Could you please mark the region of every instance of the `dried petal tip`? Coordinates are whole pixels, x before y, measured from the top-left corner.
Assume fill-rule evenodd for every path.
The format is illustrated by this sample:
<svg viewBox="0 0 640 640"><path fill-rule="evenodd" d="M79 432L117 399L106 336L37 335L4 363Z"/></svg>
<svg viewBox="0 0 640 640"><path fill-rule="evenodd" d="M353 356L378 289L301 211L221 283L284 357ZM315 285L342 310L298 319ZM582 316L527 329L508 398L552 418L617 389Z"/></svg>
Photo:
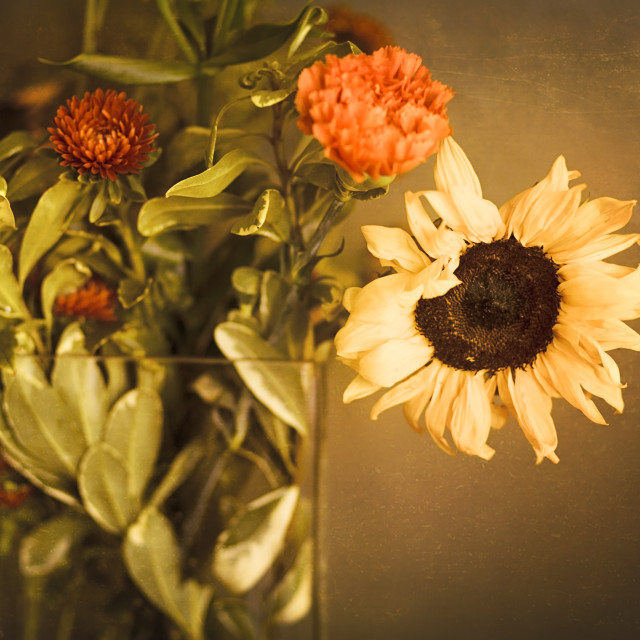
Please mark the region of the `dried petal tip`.
<svg viewBox="0 0 640 640"><path fill-rule="evenodd" d="M296 106L300 115L298 126L304 133L313 135L325 148L325 155L349 172L354 179L362 182L367 175L376 180L383 176L393 176L409 171L437 151L438 143L451 133L445 104L453 97L453 91L438 81L433 81L421 58L400 48L388 46L377 50L371 55L353 54L340 58L328 54L325 62L317 61L299 75Z"/></svg>
<svg viewBox="0 0 640 640"><path fill-rule="evenodd" d="M88 281L78 290L66 295L60 295L56 300L54 311L56 315L91 319L101 322L116 322L118 318L116 313L117 303L117 298L115 290L99 280L93 278Z"/></svg>
<svg viewBox="0 0 640 640"><path fill-rule="evenodd" d="M141 105L132 99L127 99L125 92L97 90L92 93L87 92L81 100L75 96L59 107L53 122L54 126L48 128L50 139L61 158L61 165L73 167L81 174L90 173L115 181L118 174L137 174L150 154L157 149L152 144L158 134L154 133L155 125L147 123L149 116L143 112Z"/></svg>

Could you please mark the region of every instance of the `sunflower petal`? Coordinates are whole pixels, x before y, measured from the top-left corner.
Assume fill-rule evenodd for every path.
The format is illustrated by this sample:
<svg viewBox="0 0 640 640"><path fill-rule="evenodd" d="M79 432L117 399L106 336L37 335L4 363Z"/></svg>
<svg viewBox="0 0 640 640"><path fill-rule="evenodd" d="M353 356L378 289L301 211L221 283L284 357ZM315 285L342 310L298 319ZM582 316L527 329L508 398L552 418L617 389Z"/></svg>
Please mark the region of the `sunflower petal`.
<svg viewBox="0 0 640 640"><path fill-rule="evenodd" d="M378 391L382 387L375 384L361 376L357 375L346 388L343 394L343 402L347 404L353 401L367 397Z"/></svg>
<svg viewBox="0 0 640 640"><path fill-rule="evenodd" d="M545 457L557 464L559 460L555 452L557 445L557 435L554 423L551 415L552 401L539 384L531 373L523 370L517 370L513 375L509 374L505 376L510 400L513 404L515 415L527 439L532 446L536 454L536 462L540 463Z"/></svg>
<svg viewBox="0 0 640 640"><path fill-rule="evenodd" d="M414 372L428 362L433 354L433 347L423 336L419 335L407 340L391 340L370 351L360 358L359 365L359 373L375 384L385 387L390 387Z"/></svg>
<svg viewBox="0 0 640 640"><path fill-rule="evenodd" d="M459 450L470 455L476 455L488 461L496 452L486 443L491 429L491 403L484 377L484 373L480 372L473 375L469 374L462 377L462 389L454 404L451 419L451 432L453 441Z"/></svg>
<svg viewBox="0 0 640 640"><path fill-rule="evenodd" d="M478 197L482 199L482 189L476 173L460 145L450 136L441 141L435 163L434 172L436 187L439 191L450 192L456 187L463 186L474 192Z"/></svg>
<svg viewBox="0 0 640 640"><path fill-rule="evenodd" d="M415 242L407 232L399 228L392 228L375 225L366 225L360 228L367 243L367 247L370 253L381 261L384 266L391 266L398 271L418 272L428 266L431 262L424 252L420 251Z"/></svg>

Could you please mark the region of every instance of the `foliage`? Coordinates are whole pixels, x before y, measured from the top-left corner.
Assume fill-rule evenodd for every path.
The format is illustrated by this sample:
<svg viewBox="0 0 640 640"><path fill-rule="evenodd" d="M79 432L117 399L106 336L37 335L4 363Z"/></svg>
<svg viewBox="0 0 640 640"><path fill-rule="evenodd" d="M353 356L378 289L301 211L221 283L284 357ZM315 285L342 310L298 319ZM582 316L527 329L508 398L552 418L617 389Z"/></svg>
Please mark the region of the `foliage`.
<svg viewBox="0 0 640 640"><path fill-rule="evenodd" d="M44 606L35 593L64 593L65 605L51 612L59 636L80 622L82 606L93 606L102 638L270 638L278 624L292 624L309 615L313 550L313 523L305 491L313 442L315 366L341 322L339 307L343 283L323 272L324 262L340 249L325 242L328 232L345 219L353 201L383 196L391 180L357 182L325 157L320 143L297 129L294 98L299 71L329 54L341 56L355 51L354 45L332 43L323 32L324 11L307 5L285 25L255 22L256 0L156 0L156 9L163 22L158 36L180 52L171 61L97 52L91 47L66 62L50 62L53 73L62 68L148 96L159 121L157 147L140 174L121 174L114 180L62 168L50 143L18 130L0 140L0 354L1 385L0 442L3 457L34 486L46 508L14 537L31 607ZM84 43L94 42L109 3L104 0L89 0ZM193 97L195 115L162 118L159 110L171 108L172 90ZM26 637L54 637L33 619ZM189 365L193 357L228 360L231 364ZM116 321L104 321L103 306L110 305ZM92 592L98 574L101 596Z"/></svg>

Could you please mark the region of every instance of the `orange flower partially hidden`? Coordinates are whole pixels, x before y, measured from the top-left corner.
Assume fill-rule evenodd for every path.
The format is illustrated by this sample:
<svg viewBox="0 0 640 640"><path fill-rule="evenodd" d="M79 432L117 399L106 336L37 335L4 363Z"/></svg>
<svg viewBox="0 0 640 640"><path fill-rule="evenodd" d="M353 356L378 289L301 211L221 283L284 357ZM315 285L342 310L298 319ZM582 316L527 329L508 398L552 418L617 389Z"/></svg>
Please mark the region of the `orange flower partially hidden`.
<svg viewBox="0 0 640 640"><path fill-rule="evenodd" d="M344 42L351 41L364 52L369 54L382 47L393 44L393 37L387 28L380 21L369 15L357 12L345 5L332 5L327 8L328 20L325 26L326 30L333 34L337 42Z"/></svg>
<svg viewBox="0 0 640 640"><path fill-rule="evenodd" d="M155 149L153 143L158 134L154 133L155 125L147 124L149 117L138 102L126 97L124 92L97 90L92 93L87 92L81 100L75 96L58 108L53 127L49 127L50 140L61 157L61 165L74 167L81 175L89 172L115 181L118 174L137 174Z"/></svg>
<svg viewBox="0 0 640 640"><path fill-rule="evenodd" d="M356 181L363 181L367 175L375 180L383 176L393 176L411 170L436 151L439 142L451 133L446 104L454 95L452 90L438 81L432 81L428 69L423 65L420 57L397 47L385 47L370 54L353 54L340 58L328 54L325 62L317 61L299 75L296 106L300 115L298 125L303 132L317 138L325 148L325 155L347 170Z"/></svg>
<svg viewBox="0 0 640 640"><path fill-rule="evenodd" d="M78 290L66 295L61 295L57 297L54 309L55 315L85 318L105 322L114 322L118 320L116 312L117 304L116 291L98 279L93 278L88 281Z"/></svg>

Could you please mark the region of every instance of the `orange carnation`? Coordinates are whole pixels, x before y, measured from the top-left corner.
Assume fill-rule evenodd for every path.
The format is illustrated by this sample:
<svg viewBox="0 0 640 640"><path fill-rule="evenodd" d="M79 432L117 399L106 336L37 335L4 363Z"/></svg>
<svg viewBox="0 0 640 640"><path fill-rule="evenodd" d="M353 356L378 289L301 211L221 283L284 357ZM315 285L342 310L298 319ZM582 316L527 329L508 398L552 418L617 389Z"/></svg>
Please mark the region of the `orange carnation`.
<svg viewBox="0 0 640 640"><path fill-rule="evenodd" d="M77 317L95 320L101 322L116 322L118 319L116 311L117 307L117 295L115 290L96 278L90 278L81 288L68 294L57 297L54 309L54 313L59 316L66 316Z"/></svg>
<svg viewBox="0 0 640 640"><path fill-rule="evenodd" d="M100 88L92 93L86 92L81 100L75 96L58 108L53 127L49 127L50 140L61 157L61 165L74 167L81 174L90 172L115 181L118 174L137 174L151 152L156 151L152 144L158 134L153 133L155 126L147 123L149 116L142 111L142 106L132 99L127 99L126 93L109 90L105 93Z"/></svg>
<svg viewBox="0 0 640 640"><path fill-rule="evenodd" d="M445 104L453 97L453 90L437 81L432 81L429 72L418 55L409 53L400 48L387 46L370 54L353 54L340 58L328 54L325 62L317 61L299 75L296 106L300 115L298 125L303 132L317 138L325 148L325 155L349 172L356 181L363 181L367 175L375 180L382 176L393 176L411 170L436 151L439 142L451 133Z"/></svg>

